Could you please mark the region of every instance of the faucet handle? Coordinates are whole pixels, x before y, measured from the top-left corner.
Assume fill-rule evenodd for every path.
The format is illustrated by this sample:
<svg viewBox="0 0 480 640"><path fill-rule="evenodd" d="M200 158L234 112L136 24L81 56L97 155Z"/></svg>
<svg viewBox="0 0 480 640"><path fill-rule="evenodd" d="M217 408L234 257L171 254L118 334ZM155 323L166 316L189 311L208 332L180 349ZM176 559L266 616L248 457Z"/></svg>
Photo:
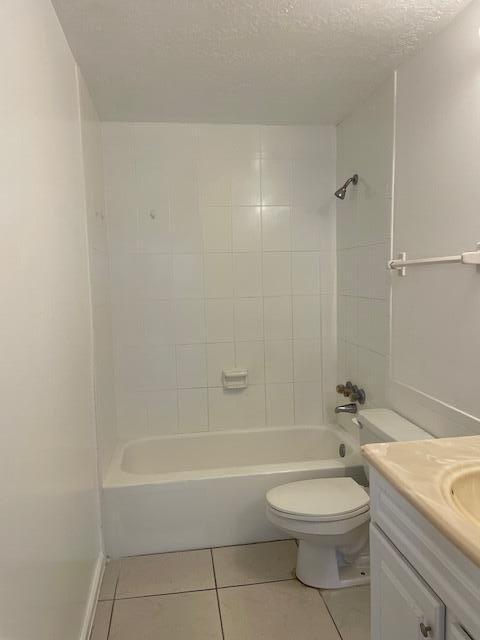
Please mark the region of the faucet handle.
<svg viewBox="0 0 480 640"><path fill-rule="evenodd" d="M343 394L346 398L350 397L352 393L356 388L352 383L351 381L348 381L344 384L339 384L336 386L336 390L338 394Z"/></svg>
<svg viewBox="0 0 480 640"><path fill-rule="evenodd" d="M350 398L352 402L358 402L358 403L363 405L364 404L366 399L366 395L364 389L360 389L355 385L352 390L351 395L350 393Z"/></svg>
<svg viewBox="0 0 480 640"><path fill-rule="evenodd" d="M362 405L366 402L366 394L364 389L360 388L356 385L352 384L352 381L348 381L344 384L340 384L336 385L336 392L351 400L351 402L357 402Z"/></svg>
<svg viewBox="0 0 480 640"><path fill-rule="evenodd" d="M353 392L354 386L351 381L347 381L345 385L345 390L344 388L343 395L347 398L351 396L352 392Z"/></svg>

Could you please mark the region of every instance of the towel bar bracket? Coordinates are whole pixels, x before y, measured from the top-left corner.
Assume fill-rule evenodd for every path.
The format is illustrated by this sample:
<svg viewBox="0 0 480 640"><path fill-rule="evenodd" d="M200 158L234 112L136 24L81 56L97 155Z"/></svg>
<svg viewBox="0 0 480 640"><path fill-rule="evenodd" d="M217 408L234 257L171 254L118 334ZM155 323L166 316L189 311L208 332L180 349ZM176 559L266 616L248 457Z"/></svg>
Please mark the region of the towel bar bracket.
<svg viewBox="0 0 480 640"><path fill-rule="evenodd" d="M407 259L407 255L404 251L398 255L397 259L391 260L388 264L389 269L398 271L399 276L405 276L407 266L412 266L426 264L442 264L455 263L476 265L479 272L480 272L480 242L477 242L475 251L467 252L457 255L437 257L412 259Z"/></svg>

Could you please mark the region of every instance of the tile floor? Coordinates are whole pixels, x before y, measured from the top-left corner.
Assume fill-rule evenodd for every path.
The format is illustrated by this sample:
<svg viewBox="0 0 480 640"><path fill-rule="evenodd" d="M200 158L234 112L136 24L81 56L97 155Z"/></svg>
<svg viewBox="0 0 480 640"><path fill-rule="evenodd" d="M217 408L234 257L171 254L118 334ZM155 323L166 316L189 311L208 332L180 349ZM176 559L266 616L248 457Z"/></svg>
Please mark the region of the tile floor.
<svg viewBox="0 0 480 640"><path fill-rule="evenodd" d="M304 586L294 578L296 543L288 540L230 547L124 558L107 565L101 589L91 640L369 640L369 587L363 587L333 591L319 591Z"/></svg>

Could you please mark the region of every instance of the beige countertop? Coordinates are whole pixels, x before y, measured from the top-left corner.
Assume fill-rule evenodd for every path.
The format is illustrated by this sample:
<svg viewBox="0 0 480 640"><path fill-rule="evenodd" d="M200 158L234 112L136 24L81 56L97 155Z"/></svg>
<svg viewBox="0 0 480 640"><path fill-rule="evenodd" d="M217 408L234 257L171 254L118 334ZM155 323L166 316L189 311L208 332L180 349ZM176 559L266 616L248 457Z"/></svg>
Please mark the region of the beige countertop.
<svg viewBox="0 0 480 640"><path fill-rule="evenodd" d="M465 472L480 468L480 435L470 437L447 438L409 442L376 443L363 446L361 451L369 463L374 468L448 539L480 568L480 522L471 517L456 506L451 493L451 482ZM480 500L480 496L474 496L475 500Z"/></svg>

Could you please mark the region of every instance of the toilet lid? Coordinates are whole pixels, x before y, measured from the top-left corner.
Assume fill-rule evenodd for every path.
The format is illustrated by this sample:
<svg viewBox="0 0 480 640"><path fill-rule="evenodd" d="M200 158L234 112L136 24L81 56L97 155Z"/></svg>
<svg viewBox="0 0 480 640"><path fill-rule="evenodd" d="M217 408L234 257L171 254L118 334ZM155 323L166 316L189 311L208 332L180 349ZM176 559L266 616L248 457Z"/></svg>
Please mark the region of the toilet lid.
<svg viewBox="0 0 480 640"><path fill-rule="evenodd" d="M347 477L326 478L295 482L287 484L272 489L266 494L267 503L275 510L295 516L302 516L308 518L316 518L320 517L329 518L352 516L359 511L365 511L369 503L369 496L365 490L351 478Z"/></svg>

